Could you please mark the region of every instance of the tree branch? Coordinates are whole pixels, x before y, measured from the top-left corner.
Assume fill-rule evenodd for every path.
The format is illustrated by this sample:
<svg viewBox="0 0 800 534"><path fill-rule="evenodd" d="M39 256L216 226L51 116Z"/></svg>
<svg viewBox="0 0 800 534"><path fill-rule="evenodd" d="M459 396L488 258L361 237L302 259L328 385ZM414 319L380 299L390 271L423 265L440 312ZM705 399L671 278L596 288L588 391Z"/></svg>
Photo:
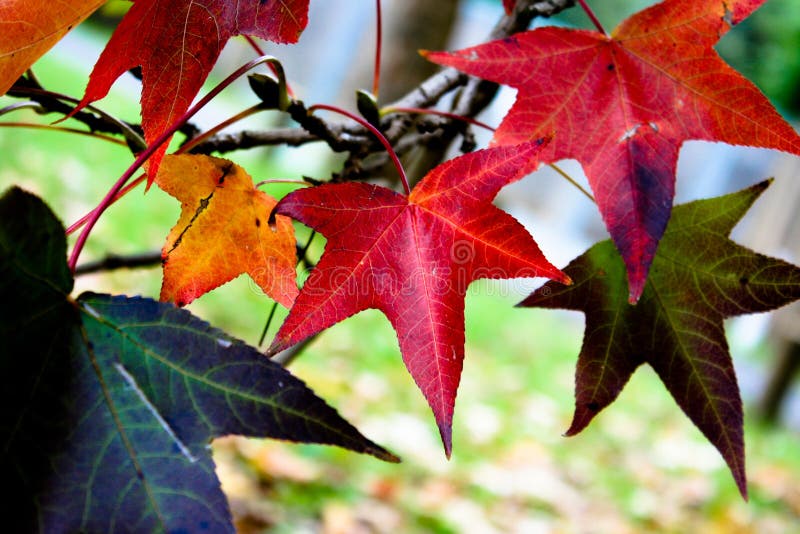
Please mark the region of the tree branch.
<svg viewBox="0 0 800 534"><path fill-rule="evenodd" d="M161 250L125 256L123 255L110 254L99 260L85 263L78 266L75 271L75 275L77 276L104 271L114 270L124 268L143 268L156 266L160 266L162 261Z"/></svg>
<svg viewBox="0 0 800 534"><path fill-rule="evenodd" d="M372 153L380 152L382 148L362 126L344 125L306 114L302 103L295 102L289 112L302 128L283 128L270 131L244 131L216 135L193 148L192 153L221 153L264 146L280 145L299 146L311 142L324 141L334 150L339 152L348 151L360 158ZM487 82L478 82L453 68L444 68L389 106L423 108L432 107L446 94L463 87L455 111L464 116L474 116L487 106L496 93L497 85ZM519 0L511 15L503 16L489 35L489 39L498 39L526 29L533 18L552 16L574 5L574 0ZM419 136L415 133L409 133L409 128L416 124L421 131L431 132L435 126L441 130L442 140L465 130L465 125L451 121L432 121L428 118L414 117L404 113L392 113L382 121L381 129L393 145L409 134L417 141L435 142L436 135ZM7 96L27 98L38 103L44 112L67 114L73 110L72 106L44 90L33 76L22 76L8 92ZM85 124L91 131L117 134L127 138L119 123L90 111L81 111L72 117ZM189 139L197 134L196 126L185 124L181 130ZM124 123L127 127L141 135L140 125ZM135 152L143 147L132 146Z"/></svg>
<svg viewBox="0 0 800 534"><path fill-rule="evenodd" d="M368 133L363 127L333 123L316 116L308 117L302 103L295 102L289 112L303 128L286 128L264 132L246 131L215 136L194 148L192 152L200 153L223 152L260 146L281 145L299 146L310 142L325 141L335 152L349 151L363 157L369 153L379 152L383 149ZM452 68L443 68L404 96L386 107L402 107L425 108L433 106L445 95L463 86L455 111L459 114L471 117L483 110L492 100L498 88L497 84L476 80ZM536 16L550 17L574 5L574 0L519 0L512 14L503 17L489 35L489 39L499 39L526 29ZM421 130L430 132L434 126L441 129L443 135L448 128L456 133L463 132L466 125L453 121L414 117L404 113L393 113L382 121L381 128L388 140L394 144L409 133L409 128L416 123ZM435 136L426 134L425 139L431 142Z"/></svg>

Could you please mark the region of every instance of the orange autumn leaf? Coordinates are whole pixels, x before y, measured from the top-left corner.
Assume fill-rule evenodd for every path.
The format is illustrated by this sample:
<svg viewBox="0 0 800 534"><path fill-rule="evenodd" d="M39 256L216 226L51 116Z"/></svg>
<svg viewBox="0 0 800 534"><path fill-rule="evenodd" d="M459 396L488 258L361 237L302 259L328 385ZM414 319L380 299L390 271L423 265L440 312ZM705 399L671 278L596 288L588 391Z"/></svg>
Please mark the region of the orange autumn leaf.
<svg viewBox="0 0 800 534"><path fill-rule="evenodd" d="M81 22L105 2L102 0L72 0L68 2L61 0L52 1L11 0L0 2L0 95L4 94L11 86L33 63L53 46L69 31Z"/></svg>
<svg viewBox="0 0 800 534"><path fill-rule="evenodd" d="M291 306L298 292L295 272L296 254L294 232L290 219L278 215L274 229L268 224L268 216L277 201L254 187L252 179L243 168L228 160L202 155L172 155L165 157L155 180L160 188L181 202L181 216L172 229L162 250L163 276L161 299L182 306L245 272L272 298L287 308Z"/></svg>

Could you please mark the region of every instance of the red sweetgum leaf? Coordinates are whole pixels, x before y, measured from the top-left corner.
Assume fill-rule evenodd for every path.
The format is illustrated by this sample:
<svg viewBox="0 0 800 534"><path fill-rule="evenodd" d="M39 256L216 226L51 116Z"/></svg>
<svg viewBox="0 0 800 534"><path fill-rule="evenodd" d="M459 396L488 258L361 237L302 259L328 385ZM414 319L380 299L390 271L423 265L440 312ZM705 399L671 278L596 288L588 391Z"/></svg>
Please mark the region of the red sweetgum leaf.
<svg viewBox="0 0 800 534"><path fill-rule="evenodd" d="M246 272L266 294L287 308L291 306L298 292L296 281L296 251L293 225L287 217L277 217L274 229L267 223L276 200L255 188L251 178L244 169L228 160L202 155L168 155L164 159L156 178L156 185L181 202L181 216L172 229L162 250L163 278L161 300L184 306L200 296Z"/></svg>
<svg viewBox="0 0 800 534"><path fill-rule="evenodd" d="M520 306L579 310L586 314L586 327L576 373L576 405L573 421L566 435L577 434L605 407L614 401L636 368L645 362L652 366L680 407L724 457L743 496L747 494L746 486L742 406L737 381L723 328L723 318L774 309L800 298L800 268L780 260L758 254L731 241L727 236L770 182L766 181L737 193L676 206L653 262L651 272L640 301L634 306L627 302L624 265L610 240L599 242L563 269L576 282L569 289L549 282L524 300Z"/></svg>
<svg viewBox="0 0 800 534"><path fill-rule="evenodd" d="M725 33L759 7L764 0L667 0L631 16L607 36L595 31L545 27L456 52L424 52L428 60L519 89L516 102L495 133L495 144L511 144L555 132L554 141L541 152L542 164L573 157L583 165L608 230L625 261L631 303L641 296L654 254L671 214L678 151L683 141L693 139L769 148L800 154L800 138L754 85L722 61L712 47Z"/></svg>
<svg viewBox="0 0 800 534"><path fill-rule="evenodd" d="M480 278L549 277L566 283L570 280L546 260L536 243L519 222L490 203L501 187L524 176L534 167L541 140L512 147L501 147L468 154L440 165L422 179L408 197L379 186L362 183L331 184L295 191L281 200L275 211L293 217L323 234L328 240L321 260L309 276L268 352L274 354L363 310L375 307L384 313L396 331L404 363L433 410L448 458L451 452L452 415L464 357L464 299L469 283Z"/></svg>
<svg viewBox="0 0 800 534"><path fill-rule="evenodd" d="M103 4L103 0L71 0L54 9L51 2L39 0L6 0L0 3L0 95L4 94L19 77L40 57L61 39L65 34L76 26Z"/></svg>
<svg viewBox="0 0 800 534"><path fill-rule="evenodd" d="M142 123L147 143L151 143L187 111L228 40L235 35L250 35L281 43L295 43L306 25L309 0L243 0L234 2L225 0L137 0L123 18L94 67L84 96L78 109L104 97L116 79L126 71L137 66L142 68ZM169 144L165 143L151 158L148 169L149 187Z"/></svg>

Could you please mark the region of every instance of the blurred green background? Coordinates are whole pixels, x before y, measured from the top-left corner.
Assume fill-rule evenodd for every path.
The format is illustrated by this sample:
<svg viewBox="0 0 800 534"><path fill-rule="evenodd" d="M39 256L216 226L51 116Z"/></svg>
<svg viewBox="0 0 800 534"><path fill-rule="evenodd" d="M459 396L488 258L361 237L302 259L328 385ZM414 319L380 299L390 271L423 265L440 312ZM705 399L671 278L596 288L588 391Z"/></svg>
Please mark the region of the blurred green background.
<svg viewBox="0 0 800 534"><path fill-rule="evenodd" d="M242 532L414 532L625 533L629 532L782 533L800 532L800 437L795 429L762 426L747 405L746 436L751 502L743 503L722 459L679 410L650 368L640 368L619 399L578 437L563 438L571 417L574 364L582 340L583 319L580 314L512 308L522 295L513 286L483 281L471 286L467 299L467 356L455 414L453 459L446 461L429 408L402 365L394 332L379 311L364 312L332 328L313 341L290 368L361 430L405 459L401 465L391 465L336 449L229 437L214 443L218 471ZM126 148L92 138L31 129L0 127L0 190L16 184L41 195L67 225L91 209L132 160ZM774 0L722 43L726 58L757 83L786 114L800 112L800 4L793 0ZM137 189L105 214L89 241L83 260L159 249L179 213L178 203L156 188L145 194ZM194 302L191 311L252 344L257 342L272 303L243 276ZM109 29L101 24L87 25L34 66L43 86L78 97ZM288 164L284 153L263 148L229 155L256 179L325 175L331 164L326 151L317 149L300 170ZM79 277L76 288L158 297L161 270L152 268ZM133 78L97 106L131 122L139 119ZM211 105L217 109L198 119L210 125L256 102L241 84ZM766 339L752 345L731 347L737 363L769 362L772 353ZM630 14L637 2L598 2L598 15L610 29L619 18L617 6ZM46 123L58 117L16 112L0 120ZM269 112L249 120L246 127L263 128L282 120ZM563 21L586 25L576 9ZM287 189L272 185L268 192L280 196ZM317 238L312 254L320 254L323 240ZM267 340L286 311L280 310ZM1 97L0 108L17 100ZM307 230L297 227L302 240Z"/></svg>

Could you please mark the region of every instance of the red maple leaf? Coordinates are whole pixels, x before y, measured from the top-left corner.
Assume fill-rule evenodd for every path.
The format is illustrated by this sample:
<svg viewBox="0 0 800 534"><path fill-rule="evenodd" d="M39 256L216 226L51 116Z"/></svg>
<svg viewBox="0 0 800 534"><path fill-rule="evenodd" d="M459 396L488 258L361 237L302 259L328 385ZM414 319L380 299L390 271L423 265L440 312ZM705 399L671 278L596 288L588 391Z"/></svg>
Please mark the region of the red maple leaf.
<svg viewBox="0 0 800 534"><path fill-rule="evenodd" d="M569 279L547 261L533 239L519 222L490 203L501 187L524 176L534 168L541 141L510 147L500 147L472 153L440 165L423 178L408 197L379 186L361 183L332 184L294 191L279 202L274 211L300 220L328 238L324 253L307 280L268 352L274 354L362 310L375 307L384 313L396 331L404 363L432 408L448 457L451 451L452 415L464 357L464 299L468 284L480 278L548 277L568 284Z"/></svg>
<svg viewBox="0 0 800 534"><path fill-rule="evenodd" d="M127 70L137 66L142 66L142 114L145 137L149 144L186 112L212 68L224 46L231 37L242 34L255 36L281 43L296 42L307 23L308 0L246 0L234 2L223 0L137 0L119 24L93 69L85 94L78 109L105 96L116 79ZM150 158L149 185L167 148L165 144Z"/></svg>
<svg viewBox="0 0 800 534"><path fill-rule="evenodd" d="M800 154L800 138L752 83L728 66L712 48L720 37L760 6L764 0L666 0L634 15L618 26L610 36L598 32L546 27L452 53L424 53L431 60L495 82L507 84L519 90L516 102L495 133L494 143L511 144L555 132L554 140L540 154L541 163L573 158L582 162L608 230L626 265L630 301L635 302L641 295L654 254L671 213L678 151L684 140L698 139L769 148Z"/></svg>

